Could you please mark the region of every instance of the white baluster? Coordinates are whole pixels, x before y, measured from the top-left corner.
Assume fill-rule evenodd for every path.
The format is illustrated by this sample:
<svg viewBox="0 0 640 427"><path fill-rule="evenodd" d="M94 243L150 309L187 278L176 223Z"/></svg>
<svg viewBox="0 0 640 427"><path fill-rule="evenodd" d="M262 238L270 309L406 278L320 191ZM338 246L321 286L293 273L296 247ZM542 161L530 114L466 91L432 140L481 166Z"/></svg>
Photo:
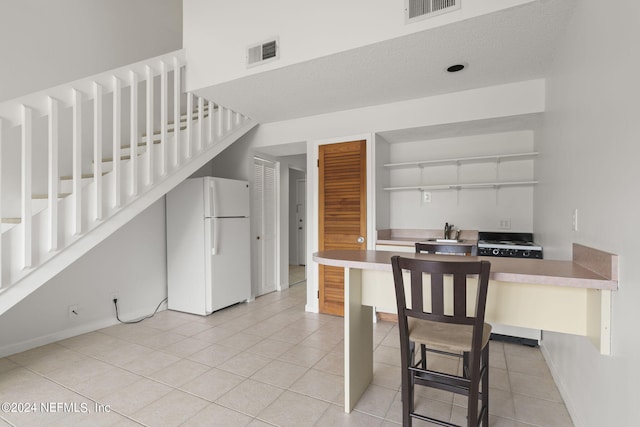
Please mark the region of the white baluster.
<svg viewBox="0 0 640 427"><path fill-rule="evenodd" d="M32 160L31 156L32 150L32 109L24 105L22 107L22 121L21 174L21 222L23 226L23 268L30 268L32 264L32 211L31 207L32 199Z"/></svg>
<svg viewBox="0 0 640 427"><path fill-rule="evenodd" d="M168 102L167 97L168 93L167 83L168 73L166 65L163 60L160 65L161 67L161 93L160 97L161 107L160 111L161 115L161 138L160 142L161 162L161 175L166 175L167 171L167 155L168 151L167 142L167 127L168 123L167 112L167 104Z"/></svg>
<svg viewBox="0 0 640 427"><path fill-rule="evenodd" d="M146 145L147 151L147 184L150 185L154 183L154 167L153 144L153 138L154 128L153 124L154 114L153 80L154 78L152 70L150 66L146 66L146 113L147 141Z"/></svg>
<svg viewBox="0 0 640 427"><path fill-rule="evenodd" d="M192 125L193 103L193 94L188 92L187 97L187 102L186 125L186 136L185 141L186 149L186 153L185 155L187 159L191 158L192 133Z"/></svg>
<svg viewBox="0 0 640 427"><path fill-rule="evenodd" d="M219 140L222 137L223 133L223 120L225 112L225 108L219 105L218 106L217 129L217 136Z"/></svg>
<svg viewBox="0 0 640 427"><path fill-rule="evenodd" d="M241 115L239 113L235 112L234 111L235 126L238 126L241 122Z"/></svg>
<svg viewBox="0 0 640 427"><path fill-rule="evenodd" d="M180 143L181 128L180 115L180 97L181 91L180 64L178 58L174 56L173 60L174 72L174 101L173 119L174 121L174 167L177 167L180 163L181 158Z"/></svg>
<svg viewBox="0 0 640 427"><path fill-rule="evenodd" d="M131 89L130 106L130 119L131 123L130 130L130 144L131 150L135 150L136 155L138 148L138 76L136 72L132 70L131 73L131 80L130 85ZM131 162L131 195L133 196L137 195L138 189L138 155L131 157L130 164Z"/></svg>
<svg viewBox="0 0 640 427"><path fill-rule="evenodd" d="M208 105L209 114L208 119L208 131L207 144L211 144L213 143L214 135L214 106L213 102L209 102Z"/></svg>
<svg viewBox="0 0 640 427"><path fill-rule="evenodd" d="M73 88L73 103L72 107L73 113L73 134L72 138L73 144L72 180L74 206L73 207L73 234L77 235L82 232L82 197L81 190L82 168L82 134L81 130L82 116L82 93L78 90Z"/></svg>
<svg viewBox="0 0 640 427"><path fill-rule="evenodd" d="M113 166L112 170L113 180L113 185L114 207L118 209L121 205L121 82L119 78L115 76L113 78ZM130 150L132 157L134 154L134 148L132 145Z"/></svg>
<svg viewBox="0 0 640 427"><path fill-rule="evenodd" d="M49 98L48 137L48 188L49 228L50 232L49 239L49 250L54 251L58 249L58 205L57 198L59 190L58 153L58 122L59 118L58 111L58 101L50 96Z"/></svg>
<svg viewBox="0 0 640 427"><path fill-rule="evenodd" d="M202 97L198 97L198 117L197 138L196 151L199 152L202 150L203 144L202 142L204 133L204 100Z"/></svg>
<svg viewBox="0 0 640 427"><path fill-rule="evenodd" d="M103 125L102 121L103 93L103 87L98 83L94 81L94 133L93 137L94 147L94 160L93 169L95 188L95 198L94 202L95 208L95 220L101 220L103 215L102 192L103 192L102 175L102 161Z"/></svg>
<svg viewBox="0 0 640 427"><path fill-rule="evenodd" d="M226 119L225 134L231 130L232 126L232 114L233 114L232 110L228 109L224 109L226 110Z"/></svg>

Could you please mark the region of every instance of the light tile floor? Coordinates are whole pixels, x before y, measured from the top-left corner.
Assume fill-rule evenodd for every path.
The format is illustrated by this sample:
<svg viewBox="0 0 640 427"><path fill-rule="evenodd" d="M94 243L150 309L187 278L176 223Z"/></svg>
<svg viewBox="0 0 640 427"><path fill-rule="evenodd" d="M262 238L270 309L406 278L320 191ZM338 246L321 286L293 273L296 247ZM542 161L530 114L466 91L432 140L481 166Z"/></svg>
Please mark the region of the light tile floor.
<svg viewBox="0 0 640 427"><path fill-rule="evenodd" d="M304 312L306 289L304 283L283 292L266 295L249 304L243 304L203 317L167 311L136 325L117 325L0 359L0 402L8 402L0 413L0 425L27 426L139 426L270 426L394 426L401 422L398 334L394 323L381 322L375 325L374 380L351 414L343 413L343 330L341 318ZM497 342L491 342L491 390L490 421L492 426L572 426L571 420L539 350ZM465 421L464 401L444 392L420 391L418 405L457 424ZM431 358L445 369L460 369L457 360Z"/></svg>

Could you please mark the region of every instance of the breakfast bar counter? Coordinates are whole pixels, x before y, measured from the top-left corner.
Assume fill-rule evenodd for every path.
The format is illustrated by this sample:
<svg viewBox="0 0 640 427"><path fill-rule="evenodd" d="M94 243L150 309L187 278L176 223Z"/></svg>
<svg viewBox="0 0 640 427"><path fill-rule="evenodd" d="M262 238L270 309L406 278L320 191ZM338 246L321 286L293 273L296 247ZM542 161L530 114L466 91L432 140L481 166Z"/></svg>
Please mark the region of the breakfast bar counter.
<svg viewBox="0 0 640 427"><path fill-rule="evenodd" d="M566 261L514 258L484 257L476 257L472 259L479 259L491 262L491 279L498 281L541 284L596 289L616 290L618 282L597 273L573 261ZM313 260L324 265L372 270L391 271L390 257L394 255L412 258L433 259L442 259L442 255L416 254L412 252L398 252L374 250L332 250L314 253ZM471 259L467 257L460 260L468 261ZM448 257L448 262L453 259Z"/></svg>
<svg viewBox="0 0 640 427"><path fill-rule="evenodd" d="M349 413L370 383L373 375L373 306L395 311L395 295L390 260L393 255L416 258L453 261L465 261L480 259L491 262L491 272L485 318L487 322L587 336L603 355L610 354L610 316L611 292L617 289L618 283L617 271L618 263L617 256L581 245L573 244L573 261L542 260L483 257L464 257L384 251L331 250L314 253L313 260L321 264L344 268L345 374L345 411Z"/></svg>

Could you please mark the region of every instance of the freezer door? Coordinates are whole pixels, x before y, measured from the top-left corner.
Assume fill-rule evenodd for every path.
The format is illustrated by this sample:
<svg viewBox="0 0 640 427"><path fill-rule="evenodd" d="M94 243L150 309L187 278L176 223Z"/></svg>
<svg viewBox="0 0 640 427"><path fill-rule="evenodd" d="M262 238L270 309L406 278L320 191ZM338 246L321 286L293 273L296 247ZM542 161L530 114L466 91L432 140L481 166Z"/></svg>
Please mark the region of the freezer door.
<svg viewBox="0 0 640 427"><path fill-rule="evenodd" d="M251 274L250 249L249 218L211 218L205 220L205 228L208 233L207 248L209 263L207 270L207 311L211 312L251 298Z"/></svg>
<svg viewBox="0 0 640 427"><path fill-rule="evenodd" d="M219 178L207 177L205 180L205 217L248 217L250 199L248 182L243 181Z"/></svg>

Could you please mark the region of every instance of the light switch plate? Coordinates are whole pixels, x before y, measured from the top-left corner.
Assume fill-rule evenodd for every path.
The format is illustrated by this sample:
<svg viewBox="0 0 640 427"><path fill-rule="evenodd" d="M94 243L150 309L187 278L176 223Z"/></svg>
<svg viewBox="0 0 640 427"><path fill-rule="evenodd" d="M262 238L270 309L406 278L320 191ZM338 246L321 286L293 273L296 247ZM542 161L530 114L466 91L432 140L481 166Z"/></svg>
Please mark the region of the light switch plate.
<svg viewBox="0 0 640 427"><path fill-rule="evenodd" d="M425 191L423 191L423 202L426 203L431 203L431 192Z"/></svg>

